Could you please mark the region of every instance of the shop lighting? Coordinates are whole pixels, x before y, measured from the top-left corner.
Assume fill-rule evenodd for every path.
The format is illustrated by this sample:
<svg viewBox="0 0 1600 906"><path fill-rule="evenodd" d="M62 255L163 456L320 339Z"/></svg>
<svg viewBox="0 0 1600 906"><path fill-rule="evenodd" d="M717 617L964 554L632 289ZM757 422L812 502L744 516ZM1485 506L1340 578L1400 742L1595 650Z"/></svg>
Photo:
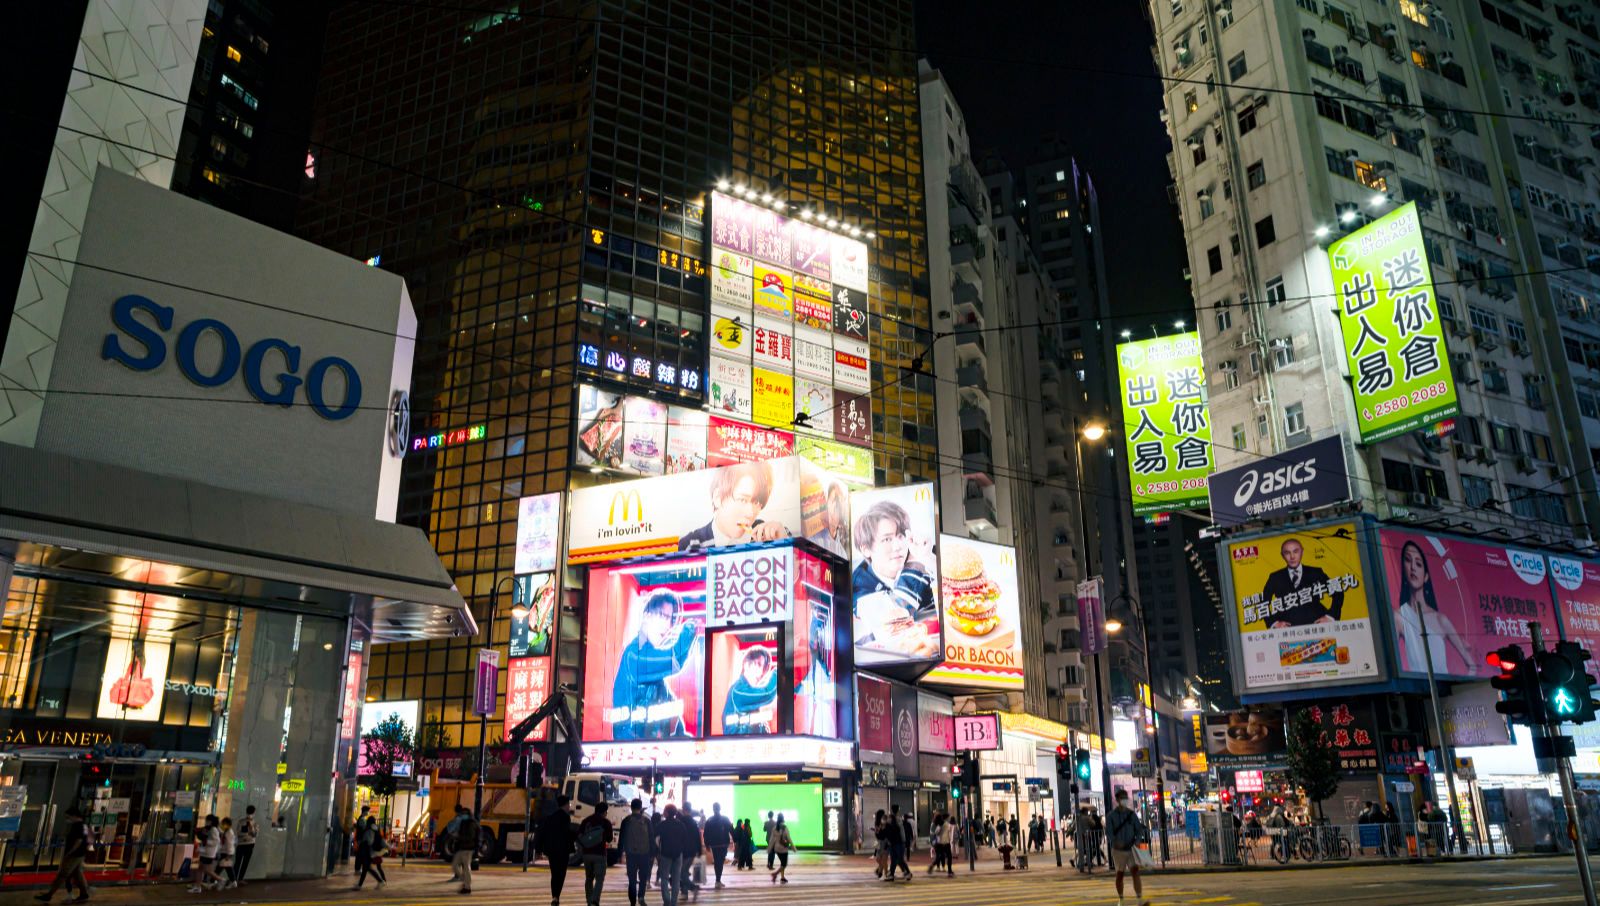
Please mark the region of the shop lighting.
<svg viewBox="0 0 1600 906"><path fill-rule="evenodd" d="M773 204L774 198L770 193L766 193L761 196L763 203L768 204Z"/></svg>
<svg viewBox="0 0 1600 906"><path fill-rule="evenodd" d="M825 222L830 229L838 227L838 220L830 218Z"/></svg>
<svg viewBox="0 0 1600 906"><path fill-rule="evenodd" d="M716 190L725 192L728 190L730 185L727 179L719 179L716 184Z"/></svg>
<svg viewBox="0 0 1600 906"><path fill-rule="evenodd" d="M861 234L861 230L857 227L852 227L849 234L853 237L859 237Z"/></svg>
<svg viewBox="0 0 1600 906"><path fill-rule="evenodd" d="M808 220L812 219L813 215L812 211L808 208L802 210L801 213L802 218Z"/></svg>
<svg viewBox="0 0 1600 906"><path fill-rule="evenodd" d="M1131 337L1131 330L1125 328L1120 332L1120 336L1125 339Z"/></svg>
<svg viewBox="0 0 1600 906"><path fill-rule="evenodd" d="M1314 231L1314 236L1319 239L1327 237L1329 233L1329 228L1324 225L1318 225Z"/></svg>
<svg viewBox="0 0 1600 906"><path fill-rule="evenodd" d="M1388 202L1388 196L1384 193L1376 193L1371 198L1369 203L1373 208L1381 207Z"/></svg>
<svg viewBox="0 0 1600 906"><path fill-rule="evenodd" d="M1357 216L1354 209L1347 209L1340 214L1339 218L1341 223L1347 224L1353 222Z"/></svg>
<svg viewBox="0 0 1600 906"><path fill-rule="evenodd" d="M872 240L876 238L875 232L869 231L865 235L866 239Z"/></svg>
<svg viewBox="0 0 1600 906"><path fill-rule="evenodd" d="M1186 324L1185 320L1179 319L1174 322L1174 327L1179 330L1185 329Z"/></svg>

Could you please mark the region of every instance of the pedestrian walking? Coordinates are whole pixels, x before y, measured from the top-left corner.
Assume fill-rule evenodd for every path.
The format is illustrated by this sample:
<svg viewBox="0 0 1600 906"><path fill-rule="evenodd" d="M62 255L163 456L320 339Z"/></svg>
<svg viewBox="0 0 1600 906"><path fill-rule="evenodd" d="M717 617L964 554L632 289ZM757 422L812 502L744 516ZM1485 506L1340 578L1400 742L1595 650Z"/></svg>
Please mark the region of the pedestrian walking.
<svg viewBox="0 0 1600 906"><path fill-rule="evenodd" d="M692 900L697 900L699 891L704 879L703 852L705 848L699 825L695 818L690 805L686 800L678 815L678 819L684 826L691 844L685 854L681 869L680 884L680 892L689 894Z"/></svg>
<svg viewBox="0 0 1600 906"><path fill-rule="evenodd" d="M479 824L471 810L460 807L460 819L453 840L453 873L459 878L462 885L458 892L464 895L471 895L473 864L479 837Z"/></svg>
<svg viewBox="0 0 1600 906"><path fill-rule="evenodd" d="M579 827L577 841L581 851L581 859L584 870L586 903L590 906L598 906L607 868L607 849L613 838L613 826L602 809L598 809L583 820Z"/></svg>
<svg viewBox="0 0 1600 906"><path fill-rule="evenodd" d="M220 848L220 833L217 817L213 815L207 815L195 836L195 850L200 862L198 876L187 890L192 893L204 892L209 884L217 883L220 879L216 872L216 861Z"/></svg>
<svg viewBox="0 0 1600 906"><path fill-rule="evenodd" d="M734 846L735 850L735 870L744 870L752 867L751 861L753 849L751 831L748 819L740 819L735 822L734 830L735 836Z"/></svg>
<svg viewBox="0 0 1600 906"><path fill-rule="evenodd" d="M458 803L454 808L452 817L438 837L434 839L434 845L438 848L440 856L451 860L452 866L452 876L448 881L458 883L462 880L459 873L455 868L453 857L454 851L455 834L461 822L465 809Z"/></svg>
<svg viewBox="0 0 1600 906"><path fill-rule="evenodd" d="M984 836L985 844L991 848L996 845L996 836L994 818L990 815L986 814L984 822Z"/></svg>
<svg viewBox="0 0 1600 906"><path fill-rule="evenodd" d="M374 877L379 888L386 884L386 877L381 866L382 853L387 849L375 817L370 816L358 821L355 831L355 847L357 871L358 877L353 889L361 889L368 874Z"/></svg>
<svg viewBox="0 0 1600 906"><path fill-rule="evenodd" d="M647 892L651 864L654 858L654 842L649 818L642 813L643 804L641 799L635 798L630 804L630 814L624 818L618 831L619 848L626 865L629 905L636 906L643 903Z"/></svg>
<svg viewBox="0 0 1600 906"><path fill-rule="evenodd" d="M1098 807L1092 803L1089 808L1088 821L1092 846L1092 854L1095 865L1106 865L1106 858L1104 842L1105 832L1105 822L1098 813Z"/></svg>
<svg viewBox="0 0 1600 906"><path fill-rule="evenodd" d="M82 903L90 900L90 890L83 868L87 856L92 848L91 838L81 810L78 806L70 806L65 813L69 821L61 857L55 877L47 890L34 896L36 900L49 903L56 892L64 887L70 891L74 886L78 889L78 895L67 902ZM191 886L190 891L194 892L198 889Z"/></svg>
<svg viewBox="0 0 1600 906"><path fill-rule="evenodd" d="M551 905L558 906L576 843L576 836L571 818L572 809L570 797L559 796L556 810L541 820L536 832L535 845L538 851L544 854L550 867Z"/></svg>
<svg viewBox="0 0 1600 906"><path fill-rule="evenodd" d="M242 887L246 881L246 876L253 854L259 829L255 818L256 808L253 804L245 809L245 816L236 829L237 838L236 849L236 867L233 878L236 885Z"/></svg>
<svg viewBox="0 0 1600 906"><path fill-rule="evenodd" d="M1148 831L1134 811L1128 807L1128 795L1126 791L1118 789L1115 797L1116 805L1108 818L1107 825L1108 843L1111 851L1112 867L1115 872L1115 885L1119 906L1124 906L1124 874L1131 872L1135 897L1141 906L1149 906L1149 901L1142 898L1142 883L1138 865L1133 852L1138 844L1148 839Z"/></svg>
<svg viewBox="0 0 1600 906"><path fill-rule="evenodd" d="M663 906L677 906L682 890L684 867L698 847L698 839L680 818L676 805L667 805L658 826L656 846L660 863L659 876L663 902Z"/></svg>
<svg viewBox="0 0 1600 906"><path fill-rule="evenodd" d="M778 867L772 874L773 883L787 884L786 871L789 859L789 854L793 848L791 836L782 816L779 815L774 830L775 838L773 842L772 850L776 855ZM909 867L906 872L909 878Z"/></svg>
<svg viewBox="0 0 1600 906"><path fill-rule="evenodd" d="M650 819L651 835L653 850L659 834L661 824L664 819L664 812L659 810L652 813ZM659 888L661 884L661 861L657 850L653 868L655 876L654 885Z"/></svg>
<svg viewBox="0 0 1600 906"><path fill-rule="evenodd" d="M730 821L722 815L720 803L713 803L713 814L706 822L704 828L704 842L710 852L715 879L715 886L720 888L725 886L722 879L726 854L734 838L733 827Z"/></svg>
<svg viewBox="0 0 1600 906"><path fill-rule="evenodd" d="M1018 817L1014 814L1009 820L1009 836L1011 845L1013 849L1019 848L1020 842L1020 822Z"/></svg>
<svg viewBox="0 0 1600 906"><path fill-rule="evenodd" d="M776 826L775 813L769 810L764 825L764 845L768 852L767 867L769 871L773 868L775 857L772 848L773 833Z"/></svg>
<svg viewBox="0 0 1600 906"><path fill-rule="evenodd" d="M886 842L888 847L889 865L884 880L891 883L895 878L897 871L903 871L905 878L909 881L913 877L906 860L906 825L901 819L898 805L891 805L891 811L886 823Z"/></svg>
<svg viewBox="0 0 1600 906"><path fill-rule="evenodd" d="M221 877L220 889L227 889L236 886L234 878L234 862L236 842L236 837L233 831L231 818L225 816L220 823L219 851L218 858L218 872Z"/></svg>
<svg viewBox="0 0 1600 906"><path fill-rule="evenodd" d="M1394 857L1398 855L1400 835L1400 820L1391 802L1385 801L1382 807L1381 823L1383 824L1383 836L1386 852L1389 857Z"/></svg>

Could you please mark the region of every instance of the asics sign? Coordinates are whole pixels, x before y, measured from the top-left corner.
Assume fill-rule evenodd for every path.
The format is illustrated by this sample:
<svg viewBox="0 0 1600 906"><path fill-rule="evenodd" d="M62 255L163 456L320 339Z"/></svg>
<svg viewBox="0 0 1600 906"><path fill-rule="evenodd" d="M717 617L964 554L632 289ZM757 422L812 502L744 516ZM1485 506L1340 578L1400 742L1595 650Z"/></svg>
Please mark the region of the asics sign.
<svg viewBox="0 0 1600 906"><path fill-rule="evenodd" d="M211 318L198 318L184 325L177 335L174 351L179 370L191 383L204 388L218 388L240 377L249 393L262 404L291 407L302 392L311 409L326 420L340 421L354 414L360 407L363 385L354 365L344 358L328 356L312 361L301 375L302 349L282 339L268 337L254 341L247 348L229 325ZM165 361L169 350L165 334L174 327L176 310L138 294L119 297L112 305L111 320L117 331L104 336L100 356L141 372L153 371ZM339 398L330 399L326 392L329 386L342 392ZM213 352L197 356L202 345ZM339 372L337 380L328 381L333 372Z"/></svg>
<svg viewBox="0 0 1600 906"><path fill-rule="evenodd" d="M1272 456L1258 458L1244 466L1212 474L1209 486L1213 522L1222 527L1277 517L1343 502L1350 498L1342 436L1334 436Z"/></svg>

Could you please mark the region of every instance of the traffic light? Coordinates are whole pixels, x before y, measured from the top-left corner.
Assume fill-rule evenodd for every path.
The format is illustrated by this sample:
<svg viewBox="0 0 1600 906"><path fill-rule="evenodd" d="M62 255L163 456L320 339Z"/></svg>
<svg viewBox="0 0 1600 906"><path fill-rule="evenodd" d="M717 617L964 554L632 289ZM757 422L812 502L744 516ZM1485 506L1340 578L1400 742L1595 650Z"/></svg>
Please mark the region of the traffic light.
<svg viewBox="0 0 1600 906"><path fill-rule="evenodd" d="M1584 661L1590 657L1589 653L1572 641L1558 642L1553 650L1538 653L1535 657L1538 669L1539 696L1548 722L1586 723L1595 719L1595 711L1590 689L1593 680L1583 669Z"/></svg>
<svg viewBox="0 0 1600 906"><path fill-rule="evenodd" d="M665 775L659 772L655 772L652 779L653 783L653 793L657 796L665 793Z"/></svg>
<svg viewBox="0 0 1600 906"><path fill-rule="evenodd" d="M950 790L950 798L957 800L962 796L962 787L959 785L953 785Z"/></svg>
<svg viewBox="0 0 1600 906"><path fill-rule="evenodd" d="M1074 751L1074 775L1080 783L1088 784L1092 776L1092 770L1090 762L1090 753L1088 749L1080 748Z"/></svg>
<svg viewBox="0 0 1600 906"><path fill-rule="evenodd" d="M1488 654L1485 660L1501 672L1490 680L1491 686L1504 693L1503 700L1496 704L1496 711L1514 720L1531 725L1542 725L1547 721L1535 662L1525 657L1519 645L1508 645Z"/></svg>
<svg viewBox="0 0 1600 906"><path fill-rule="evenodd" d="M1072 750L1065 744L1056 746L1055 753L1056 775L1060 778L1070 778L1073 773L1073 761Z"/></svg>
<svg viewBox="0 0 1600 906"><path fill-rule="evenodd" d="M962 785L975 789L979 783L979 760L975 754L967 754L964 761L960 767L960 778Z"/></svg>

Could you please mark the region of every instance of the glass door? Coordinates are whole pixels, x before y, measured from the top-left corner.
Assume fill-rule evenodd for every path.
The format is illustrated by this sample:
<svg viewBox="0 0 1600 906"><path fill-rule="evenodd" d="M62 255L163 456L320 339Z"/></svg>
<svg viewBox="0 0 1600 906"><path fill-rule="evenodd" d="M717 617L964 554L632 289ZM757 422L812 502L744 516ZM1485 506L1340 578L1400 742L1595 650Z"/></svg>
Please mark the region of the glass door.
<svg viewBox="0 0 1600 906"><path fill-rule="evenodd" d="M4 859L5 873L43 871L53 871L58 862L61 845L57 828L64 830L65 811L75 801L77 764L49 759L7 759L0 763L0 774L5 783L25 786L27 794L16 837L7 842Z"/></svg>

